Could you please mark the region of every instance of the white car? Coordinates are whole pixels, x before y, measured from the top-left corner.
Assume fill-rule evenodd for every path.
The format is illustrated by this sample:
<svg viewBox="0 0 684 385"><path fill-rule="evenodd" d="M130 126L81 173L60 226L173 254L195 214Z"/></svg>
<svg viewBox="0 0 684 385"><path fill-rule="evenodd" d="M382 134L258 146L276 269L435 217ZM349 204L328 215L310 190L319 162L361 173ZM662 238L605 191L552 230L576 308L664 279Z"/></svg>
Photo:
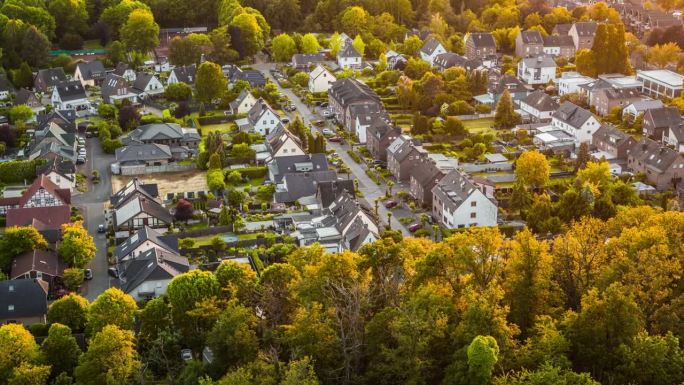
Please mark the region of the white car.
<svg viewBox="0 0 684 385"><path fill-rule="evenodd" d="M323 130L322 128L322 134L326 136L331 136L335 134L332 130L328 128L324 128Z"/></svg>

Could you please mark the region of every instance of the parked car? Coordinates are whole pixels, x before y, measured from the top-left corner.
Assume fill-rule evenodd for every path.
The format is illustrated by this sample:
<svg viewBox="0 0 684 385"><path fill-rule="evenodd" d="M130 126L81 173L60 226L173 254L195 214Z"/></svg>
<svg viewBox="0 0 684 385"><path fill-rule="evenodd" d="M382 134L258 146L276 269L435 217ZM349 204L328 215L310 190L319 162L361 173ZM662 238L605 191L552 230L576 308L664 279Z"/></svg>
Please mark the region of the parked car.
<svg viewBox="0 0 684 385"><path fill-rule="evenodd" d="M343 139L341 137L337 136L327 139L331 142L340 143L340 144L344 143Z"/></svg>
<svg viewBox="0 0 684 385"><path fill-rule="evenodd" d="M328 128L325 128L321 130L321 131L324 136L333 136L335 134L334 131Z"/></svg>
<svg viewBox="0 0 684 385"><path fill-rule="evenodd" d="M415 223L413 223L408 226L408 230L413 233L414 232L415 232L421 228L422 228L422 224L417 222Z"/></svg>
<svg viewBox="0 0 684 385"><path fill-rule="evenodd" d="M333 112L328 110L324 110L322 113L322 114L325 118L329 119L335 116Z"/></svg>
<svg viewBox="0 0 684 385"><path fill-rule="evenodd" d="M328 102L324 102L320 104L320 107L325 108L326 108L330 105L329 104Z"/></svg>
<svg viewBox="0 0 684 385"><path fill-rule="evenodd" d="M117 268L115 267L110 267L108 270L108 274L115 278L117 278L119 277L119 273Z"/></svg>
<svg viewBox="0 0 684 385"><path fill-rule="evenodd" d="M181 352L181 359L185 361L189 361L192 360L192 353L191 349L182 349Z"/></svg>
<svg viewBox="0 0 684 385"><path fill-rule="evenodd" d="M84 164L86 160L86 158L81 156L79 156L76 161L76 164Z"/></svg>
<svg viewBox="0 0 684 385"><path fill-rule="evenodd" d="M384 206L389 209L397 206L398 204L399 203L395 200L388 200L384 202Z"/></svg>
<svg viewBox="0 0 684 385"><path fill-rule="evenodd" d="M290 107L290 111L296 111L297 109L296 105L292 104L288 107Z"/></svg>
<svg viewBox="0 0 684 385"><path fill-rule="evenodd" d="M99 224L98 227L98 233L105 233L106 229L104 224Z"/></svg>
<svg viewBox="0 0 684 385"><path fill-rule="evenodd" d="M85 280L92 280L93 276L92 270L90 269L85 269L84 272L84 276Z"/></svg>
<svg viewBox="0 0 684 385"><path fill-rule="evenodd" d="M282 124L287 124L291 121L287 118L282 118L281 121Z"/></svg>

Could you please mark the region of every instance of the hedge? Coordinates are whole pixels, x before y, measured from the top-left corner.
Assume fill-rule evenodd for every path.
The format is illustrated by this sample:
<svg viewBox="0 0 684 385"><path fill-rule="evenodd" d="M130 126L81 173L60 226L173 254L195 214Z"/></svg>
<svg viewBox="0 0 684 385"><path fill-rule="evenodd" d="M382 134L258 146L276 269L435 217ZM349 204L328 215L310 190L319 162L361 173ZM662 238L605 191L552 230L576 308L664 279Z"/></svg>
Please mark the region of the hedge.
<svg viewBox="0 0 684 385"><path fill-rule="evenodd" d="M34 160L12 161L0 163L0 182L7 184L24 183L24 181L31 182L36 178L36 167L45 164L47 160L41 159L36 159Z"/></svg>
<svg viewBox="0 0 684 385"><path fill-rule="evenodd" d="M268 171L268 167L245 167L247 168L233 169L227 170L226 174L229 174L234 171L239 171L242 177L247 177L251 179L256 179L265 177Z"/></svg>
<svg viewBox="0 0 684 385"><path fill-rule="evenodd" d="M215 124L228 123L234 120L235 119L235 115L219 115L217 116L206 116L198 117L197 120L200 125L208 125Z"/></svg>

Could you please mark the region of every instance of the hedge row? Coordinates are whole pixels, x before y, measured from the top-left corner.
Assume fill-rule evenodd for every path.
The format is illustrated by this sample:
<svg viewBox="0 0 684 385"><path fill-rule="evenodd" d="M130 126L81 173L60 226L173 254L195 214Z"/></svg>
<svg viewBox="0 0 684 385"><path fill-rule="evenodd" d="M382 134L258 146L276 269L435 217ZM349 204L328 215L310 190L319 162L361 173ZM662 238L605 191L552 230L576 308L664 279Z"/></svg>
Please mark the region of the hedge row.
<svg viewBox="0 0 684 385"><path fill-rule="evenodd" d="M197 120L200 125L208 125L215 124L228 123L236 119L234 115L220 115L218 116L206 116L198 117Z"/></svg>
<svg viewBox="0 0 684 385"><path fill-rule="evenodd" d="M0 163L0 182L7 184L22 183L26 181L31 184L36 177L36 167L45 164L47 160L41 159L32 160L12 161Z"/></svg>
<svg viewBox="0 0 684 385"><path fill-rule="evenodd" d="M243 177L247 177L251 179L256 179L265 177L268 171L268 167L249 167L245 168L237 169ZM234 170L229 170L228 173L232 172Z"/></svg>

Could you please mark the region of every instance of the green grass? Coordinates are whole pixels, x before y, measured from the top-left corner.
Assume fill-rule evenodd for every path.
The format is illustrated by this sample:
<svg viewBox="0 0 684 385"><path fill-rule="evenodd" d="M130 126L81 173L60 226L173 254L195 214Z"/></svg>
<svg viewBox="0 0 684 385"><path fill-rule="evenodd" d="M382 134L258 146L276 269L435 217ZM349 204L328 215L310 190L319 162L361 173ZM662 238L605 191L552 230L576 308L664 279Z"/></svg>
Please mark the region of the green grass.
<svg viewBox="0 0 684 385"><path fill-rule="evenodd" d="M482 118L484 119L466 120L462 121L465 127L471 134L484 133L490 133L495 134L496 130L493 128L494 124L494 118Z"/></svg>
<svg viewBox="0 0 684 385"><path fill-rule="evenodd" d="M232 233L222 233L218 234L207 236L193 238L195 241L195 247L206 246L212 244L212 239L218 236L222 238L226 235L236 235ZM256 239L259 234L263 234L265 238L273 238L277 236L277 234L266 232L263 233L256 233L238 234L237 237L240 240L251 240Z"/></svg>
<svg viewBox="0 0 684 385"><path fill-rule="evenodd" d="M202 125L201 128L202 136L204 137L208 136L210 132L230 133L232 131L230 123L222 123L224 124L220 124Z"/></svg>
<svg viewBox="0 0 684 385"><path fill-rule="evenodd" d="M96 49L103 48L103 47L98 39L93 39L95 40L85 40L83 46L84 49Z"/></svg>

